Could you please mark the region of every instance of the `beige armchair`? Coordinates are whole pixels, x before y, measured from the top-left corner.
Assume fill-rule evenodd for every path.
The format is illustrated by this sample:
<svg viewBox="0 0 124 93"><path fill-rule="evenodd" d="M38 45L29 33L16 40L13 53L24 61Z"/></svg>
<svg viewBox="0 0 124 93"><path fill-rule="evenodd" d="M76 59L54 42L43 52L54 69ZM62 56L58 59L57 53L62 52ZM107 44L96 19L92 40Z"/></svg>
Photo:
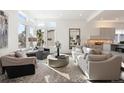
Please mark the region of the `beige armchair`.
<svg viewBox="0 0 124 93"><path fill-rule="evenodd" d="M1 57L2 65L3 67L8 66L15 66L26 65L31 64L35 66L36 64L36 58L34 57L22 57L18 58L13 56L6 55L6 56Z"/></svg>
<svg viewBox="0 0 124 93"><path fill-rule="evenodd" d="M78 55L78 62L79 66L88 77L89 80L118 80L120 77L120 70L121 66L122 58L121 56L114 55L110 57L106 58L108 57L105 55L90 55L86 57L88 58L84 59L84 55L80 55L79 57Z"/></svg>
<svg viewBox="0 0 124 93"><path fill-rule="evenodd" d="M3 71L3 74L6 70L8 77L9 78L13 78L22 76L26 75L30 75L35 73L36 59L35 57L15 57L15 55L13 54L10 55L2 56L1 59Z"/></svg>

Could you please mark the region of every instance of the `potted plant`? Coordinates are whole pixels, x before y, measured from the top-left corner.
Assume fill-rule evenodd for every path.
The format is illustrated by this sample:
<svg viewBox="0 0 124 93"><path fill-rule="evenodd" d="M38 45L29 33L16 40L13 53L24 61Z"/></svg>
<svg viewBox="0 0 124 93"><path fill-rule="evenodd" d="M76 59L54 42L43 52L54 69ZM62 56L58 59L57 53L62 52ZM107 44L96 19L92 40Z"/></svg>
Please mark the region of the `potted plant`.
<svg viewBox="0 0 124 93"><path fill-rule="evenodd" d="M37 46L39 46L43 45L44 41L43 39L43 35L41 31L41 29L40 29L38 30L37 31L37 35L36 33L37 39Z"/></svg>

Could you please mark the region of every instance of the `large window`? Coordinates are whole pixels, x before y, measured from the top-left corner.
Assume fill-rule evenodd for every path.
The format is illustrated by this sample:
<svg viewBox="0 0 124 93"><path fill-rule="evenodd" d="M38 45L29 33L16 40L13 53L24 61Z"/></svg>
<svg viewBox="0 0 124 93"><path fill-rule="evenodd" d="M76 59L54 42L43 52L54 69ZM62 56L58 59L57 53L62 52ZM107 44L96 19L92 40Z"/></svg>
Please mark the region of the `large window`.
<svg viewBox="0 0 124 93"><path fill-rule="evenodd" d="M46 25L48 28L55 28L56 26L56 22L47 22Z"/></svg>
<svg viewBox="0 0 124 93"><path fill-rule="evenodd" d="M53 21L49 22L42 22L38 24L38 29L39 27L42 33L43 44L41 45L48 46L54 46L55 39L55 35L53 34L55 34L56 22L51 22Z"/></svg>
<svg viewBox="0 0 124 93"><path fill-rule="evenodd" d="M33 27L30 27L29 37L34 37L34 32Z"/></svg>
<svg viewBox="0 0 124 93"><path fill-rule="evenodd" d="M116 29L115 32L115 42L117 42L124 41L124 29Z"/></svg>
<svg viewBox="0 0 124 93"><path fill-rule="evenodd" d="M25 48L26 46L26 26L21 24L20 23L18 30L18 40L19 44L18 42L19 46L18 44L19 48Z"/></svg>
<svg viewBox="0 0 124 93"><path fill-rule="evenodd" d="M18 47L21 48L26 48L26 24L25 26L26 18L24 16L19 13L18 14L19 21L18 32Z"/></svg>

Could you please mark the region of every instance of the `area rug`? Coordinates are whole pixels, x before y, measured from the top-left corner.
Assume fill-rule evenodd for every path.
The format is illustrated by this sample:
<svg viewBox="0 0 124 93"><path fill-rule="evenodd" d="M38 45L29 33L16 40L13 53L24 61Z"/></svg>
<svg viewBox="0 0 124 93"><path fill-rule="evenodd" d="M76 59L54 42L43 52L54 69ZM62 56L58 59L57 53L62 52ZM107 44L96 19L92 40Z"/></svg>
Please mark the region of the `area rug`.
<svg viewBox="0 0 124 93"><path fill-rule="evenodd" d="M78 66L77 63L76 65L70 56L70 60L68 65L64 67L58 68L53 68L47 65L46 62L48 60L44 60L40 61L40 59L37 63L36 72L34 75L25 76L17 78L12 79L8 79L6 75L1 75L0 78L0 82L3 83L84 83L89 82L84 78L86 78L82 73L82 72Z"/></svg>
<svg viewBox="0 0 124 93"><path fill-rule="evenodd" d="M122 68L120 80L114 81L97 81L99 80L95 81L91 80L91 81L87 79L87 78L84 74L83 72L79 67L74 61L70 55L69 60L69 64L66 66L58 68L53 68L46 64L47 62L47 60L41 60L43 61L39 60L37 62L36 73L34 75L30 75L17 78L12 79L8 79L6 75L0 75L0 83L124 83L124 68Z"/></svg>

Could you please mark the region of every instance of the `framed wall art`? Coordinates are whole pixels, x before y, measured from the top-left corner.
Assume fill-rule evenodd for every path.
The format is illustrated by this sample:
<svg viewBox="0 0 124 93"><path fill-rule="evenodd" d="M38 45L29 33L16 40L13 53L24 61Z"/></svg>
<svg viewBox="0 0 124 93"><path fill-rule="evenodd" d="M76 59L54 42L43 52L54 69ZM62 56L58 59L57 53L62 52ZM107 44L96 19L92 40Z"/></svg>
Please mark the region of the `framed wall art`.
<svg viewBox="0 0 124 93"><path fill-rule="evenodd" d="M80 28L69 28L69 49L73 49L71 48L74 47L78 45L80 45Z"/></svg>
<svg viewBox="0 0 124 93"><path fill-rule="evenodd" d="M7 17L4 12L5 11L0 11L0 48L3 48L8 47L8 21Z"/></svg>

